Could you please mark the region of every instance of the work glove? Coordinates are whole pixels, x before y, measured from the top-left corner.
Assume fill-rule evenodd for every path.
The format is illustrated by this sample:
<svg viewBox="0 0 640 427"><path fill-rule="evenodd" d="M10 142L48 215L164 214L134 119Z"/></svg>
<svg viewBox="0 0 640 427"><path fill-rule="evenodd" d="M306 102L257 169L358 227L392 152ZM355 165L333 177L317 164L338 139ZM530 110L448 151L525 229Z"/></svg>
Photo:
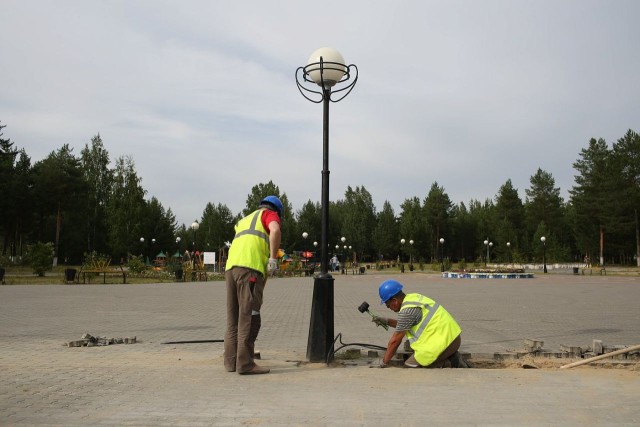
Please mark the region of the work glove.
<svg viewBox="0 0 640 427"><path fill-rule="evenodd" d="M267 270L269 274L274 274L275 272L278 268L278 263L277 259L273 258L269 258L267 266Z"/></svg>
<svg viewBox="0 0 640 427"><path fill-rule="evenodd" d="M372 316L372 322L376 323L377 326L381 326L385 328L386 329L388 329L388 324L387 319L376 315Z"/></svg>

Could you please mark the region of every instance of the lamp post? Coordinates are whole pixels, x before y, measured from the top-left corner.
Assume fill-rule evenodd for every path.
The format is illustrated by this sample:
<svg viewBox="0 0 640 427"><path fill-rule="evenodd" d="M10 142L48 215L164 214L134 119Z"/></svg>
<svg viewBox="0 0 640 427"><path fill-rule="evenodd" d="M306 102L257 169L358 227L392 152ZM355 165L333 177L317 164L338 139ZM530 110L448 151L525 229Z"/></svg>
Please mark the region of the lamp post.
<svg viewBox="0 0 640 427"><path fill-rule="evenodd" d="M304 242L303 247L303 258L308 258L306 257L307 245L306 247L307 243L308 234L306 231L302 233L302 237Z"/></svg>
<svg viewBox="0 0 640 427"><path fill-rule="evenodd" d="M410 266L409 264L410 271L413 271L413 263L412 259L413 249L414 240L410 239L412 240L409 240L410 248L409 246L410 256Z"/></svg>
<svg viewBox="0 0 640 427"><path fill-rule="evenodd" d="M145 260L146 256L145 252L146 252L144 243L145 241L144 237L141 237L139 240L141 244L142 248L142 250L141 254L143 258L143 263L146 264Z"/></svg>
<svg viewBox="0 0 640 427"><path fill-rule="evenodd" d="M315 241L313 242L314 250L313 257L314 271L316 267L316 255L318 243L319 242Z"/></svg>
<svg viewBox="0 0 640 427"><path fill-rule="evenodd" d="M493 243L488 240L488 238L482 243L484 243L486 247L486 251L485 266L486 267L490 257L490 249L493 245Z"/></svg>
<svg viewBox="0 0 640 427"><path fill-rule="evenodd" d="M196 235L200 225L197 221L195 221L191 224L191 228L193 231L193 244L192 249L193 275L195 274L196 264L195 256L196 248Z"/></svg>
<svg viewBox="0 0 640 427"><path fill-rule="evenodd" d="M325 47L314 51L310 57L306 66L298 68L295 73L297 86L301 94L308 100L314 103L323 103L323 157L321 211L321 272L315 277L307 351L307 357L311 362L328 361L334 338L334 280L328 270L329 190L329 108L330 102L339 102L349 94L357 82L358 74L357 67L352 64L347 66L341 54L334 49Z"/></svg>
<svg viewBox="0 0 640 427"><path fill-rule="evenodd" d="M441 268L441 272L443 272L445 271L444 264L444 255L443 257L444 248L443 250L445 240L444 238L440 238L439 240L440 246L440 250L441 256L440 254Z"/></svg>
<svg viewBox="0 0 640 427"><path fill-rule="evenodd" d="M546 257L546 237L544 236L543 235L540 239L543 245L543 271L546 275L547 272Z"/></svg>
<svg viewBox="0 0 640 427"><path fill-rule="evenodd" d="M179 246L181 239L180 237L176 237L175 241L176 245L176 251L174 263L176 264L174 273L177 281L178 281L182 280L183 276L183 271L182 258L180 252L180 246Z"/></svg>
<svg viewBox="0 0 640 427"><path fill-rule="evenodd" d="M508 257L507 259L509 264L511 264L511 251L510 249L511 243L509 242L506 243L508 253Z"/></svg>
<svg viewBox="0 0 640 427"><path fill-rule="evenodd" d="M307 249L307 242L308 234L306 231L302 233L303 242L304 240L303 247L302 256L305 261L304 266L307 272L307 273L304 274L308 274L308 268Z"/></svg>
<svg viewBox="0 0 640 427"><path fill-rule="evenodd" d="M344 236L340 239L343 245L342 248L341 256L342 260L341 270L341 274L345 274L346 270L347 259L346 252L347 247L345 244L346 240L346 236L345 238Z"/></svg>
<svg viewBox="0 0 640 427"><path fill-rule="evenodd" d="M404 268L402 254L403 256L402 252L404 251L404 245L406 241L403 237L400 241L401 245L400 256L400 267L401 273L404 273Z"/></svg>

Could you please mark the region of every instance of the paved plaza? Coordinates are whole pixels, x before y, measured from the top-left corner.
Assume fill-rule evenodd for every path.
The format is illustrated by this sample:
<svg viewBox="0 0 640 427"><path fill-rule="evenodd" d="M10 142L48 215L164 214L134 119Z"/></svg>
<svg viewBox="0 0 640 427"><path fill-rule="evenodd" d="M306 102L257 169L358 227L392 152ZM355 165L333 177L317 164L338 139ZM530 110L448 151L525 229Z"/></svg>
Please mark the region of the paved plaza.
<svg viewBox="0 0 640 427"><path fill-rule="evenodd" d="M524 369L515 365L506 369L465 369L419 370L370 368L366 363L335 367L305 362L313 285L313 278L269 279L264 293L263 326L256 345L262 356L259 364L272 369L269 375L245 376L225 372L222 361L222 343L162 344L171 341L222 340L225 328L225 287L223 282L175 283L139 285L100 285L0 286L0 425L210 426L227 425L385 426L464 425L640 425L640 370L636 367L595 367ZM417 272L393 275L368 271L366 275L335 275L335 334L341 333L343 343L364 343L386 346L390 333L371 324L371 317L356 310L366 300L375 314L393 314L378 303L377 286L389 277L402 281L407 291L422 293L443 304L463 328L462 350L472 355L519 350L525 338L544 341L544 348L558 352L561 346L590 346L595 338L607 345L640 345L640 277L576 276L569 274L536 274L535 279L447 279ZM80 339L84 333L104 337L137 337L137 344L71 348L63 344Z"/></svg>

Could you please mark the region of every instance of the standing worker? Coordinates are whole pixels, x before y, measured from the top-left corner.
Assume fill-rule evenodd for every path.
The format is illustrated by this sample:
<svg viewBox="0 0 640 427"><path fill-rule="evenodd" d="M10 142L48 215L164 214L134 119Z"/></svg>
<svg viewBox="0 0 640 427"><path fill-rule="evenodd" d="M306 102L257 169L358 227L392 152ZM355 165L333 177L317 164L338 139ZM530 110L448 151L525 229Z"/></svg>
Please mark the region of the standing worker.
<svg viewBox="0 0 640 427"><path fill-rule="evenodd" d="M281 240L281 230L280 226L283 209L282 201L274 195L263 198L257 210L238 221L235 227L236 234L229 250L225 273L227 292L227 328L224 341L224 364L227 371L246 375L255 374L266 374L271 370L256 365L254 361L254 347L261 325L260 311L263 300L263 293L267 278L267 273L273 273L278 268L277 255Z"/></svg>
<svg viewBox="0 0 640 427"><path fill-rule="evenodd" d="M379 325L385 324L396 328L388 343L386 352L379 367L387 367L405 336L414 352L404 363L404 367L411 368L425 367L432 368L443 368L447 359L453 368L469 368L468 364L463 360L458 351L461 343L461 328L452 316L439 304L427 297L416 293L405 294L402 290L404 286L395 280L387 280L380 285L379 294L381 301L390 309L398 314L397 320L374 316L372 321Z"/></svg>

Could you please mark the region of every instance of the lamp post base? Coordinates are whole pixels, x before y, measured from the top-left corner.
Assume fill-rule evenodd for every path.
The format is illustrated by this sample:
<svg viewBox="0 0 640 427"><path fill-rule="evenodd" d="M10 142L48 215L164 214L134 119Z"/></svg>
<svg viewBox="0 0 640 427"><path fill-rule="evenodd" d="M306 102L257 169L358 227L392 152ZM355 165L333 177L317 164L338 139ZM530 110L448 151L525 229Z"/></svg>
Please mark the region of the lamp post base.
<svg viewBox="0 0 640 427"><path fill-rule="evenodd" d="M307 359L311 362L330 362L327 357L332 348L334 337L334 279L329 273L321 274L315 278L308 340L307 353Z"/></svg>

